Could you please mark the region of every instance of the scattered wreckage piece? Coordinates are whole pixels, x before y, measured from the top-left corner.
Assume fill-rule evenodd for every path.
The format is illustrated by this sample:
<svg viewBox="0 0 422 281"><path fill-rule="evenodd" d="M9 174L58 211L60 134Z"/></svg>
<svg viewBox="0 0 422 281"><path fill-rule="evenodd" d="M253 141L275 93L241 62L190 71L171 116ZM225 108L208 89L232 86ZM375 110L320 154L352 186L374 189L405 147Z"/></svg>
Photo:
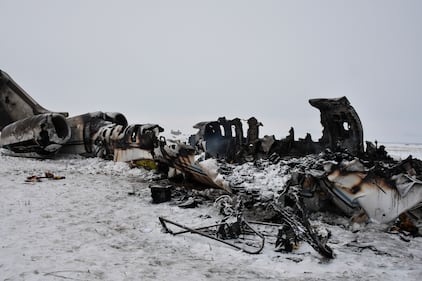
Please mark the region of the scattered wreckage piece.
<svg viewBox="0 0 422 281"><path fill-rule="evenodd" d="M229 184L219 172L219 168L216 159L207 159L205 160L200 157L196 157L195 150L192 146L186 145L178 142L168 145L163 137L161 141L160 149L157 153L157 160L162 164L164 164L173 169L175 169L174 173L168 173L168 177L170 178L174 177L177 173L182 173L187 178L210 187L215 188L222 189L231 194L232 191Z"/></svg>
<svg viewBox="0 0 422 281"><path fill-rule="evenodd" d="M56 113L45 113L23 119L10 124L2 129L0 137L0 146L22 156L35 157L41 157L50 156L56 153L70 138L71 132L64 116Z"/></svg>
<svg viewBox="0 0 422 281"><path fill-rule="evenodd" d="M415 211L422 211L419 209L421 208L417 209L400 214L399 218L395 221L395 222L388 230L389 233L394 234L398 234L402 240L408 242L410 241L409 236L414 237L420 236L422 235L419 231L420 226L418 227L415 223L415 221L421 221L420 217L415 219L414 215Z"/></svg>
<svg viewBox="0 0 422 281"><path fill-rule="evenodd" d="M393 221L401 214L407 211L422 206L422 181L411 175L402 172L393 174L389 169L377 167L367 168L364 165L358 158L352 161L342 161L340 164L327 167L328 171L326 179L320 183L337 198L336 204L344 210L360 206L372 221L379 223L388 223ZM415 171L412 167L411 171Z"/></svg>
<svg viewBox="0 0 422 281"><path fill-rule="evenodd" d="M233 223L224 222L213 225L197 228L188 227L163 217L159 217L160 223L165 231L173 235L177 235L187 233L191 233L200 235L217 241L249 254L258 254L264 249L265 239L264 235L257 231L246 221L240 217ZM168 224L176 226L184 230L177 232L172 231L168 226ZM248 241L242 244L244 246L239 246L241 240ZM232 240L235 242L230 242L227 240Z"/></svg>
<svg viewBox="0 0 422 281"><path fill-rule="evenodd" d="M173 187L172 185L168 185L164 186L160 185L151 185L149 186L151 191L152 202L158 204L156 203L161 203L166 202L171 200L171 191Z"/></svg>
<svg viewBox="0 0 422 281"><path fill-rule="evenodd" d="M65 179L65 176L57 176L50 172L46 172L45 171L44 176L35 176L37 175L30 176L26 178L25 182L41 182L43 178L44 179L59 180Z"/></svg>
<svg viewBox="0 0 422 281"><path fill-rule="evenodd" d="M369 161L382 161L386 163L392 163L396 161L388 154L384 145L379 145L378 147L378 143L375 139L375 144L369 141L365 141L366 145L366 149L365 152L358 155L362 160Z"/></svg>
<svg viewBox="0 0 422 281"><path fill-rule="evenodd" d="M273 205L274 211L279 215L282 222L281 226L280 226L276 244L277 248L283 247L285 250L290 251L293 249L293 243L303 240L309 244L319 253L323 256L330 259L334 259L334 253L332 249L325 243L328 241L322 241L311 227L309 220L303 212L305 209L301 210L300 215L296 214L292 208L280 207Z"/></svg>
<svg viewBox="0 0 422 281"><path fill-rule="evenodd" d="M366 161L347 153L325 151L317 156L309 156L301 161L310 163L306 165L297 164L287 160L286 164L292 166L288 173L292 175L291 181L301 187L301 195L308 210L313 211L326 211L343 214L351 217L353 222L365 222L370 221L376 223L391 223L405 213L412 213L422 206L422 161L410 157L402 161Z"/></svg>
<svg viewBox="0 0 422 281"><path fill-rule="evenodd" d="M6 126L16 121L31 117L37 115L51 112L40 105L24 90L4 71L0 70L0 131ZM66 117L69 115L66 113L59 113Z"/></svg>
<svg viewBox="0 0 422 281"><path fill-rule="evenodd" d="M276 251L280 251L291 252L297 246L299 242L304 241L310 245L322 256L331 259L335 257L332 249L326 244L330 235L329 231L323 231L328 234L325 236L317 234L314 228L311 224L308 217L308 213L301 196L299 186L288 186L285 190L283 195L284 199L277 202L272 202L267 205L264 216L259 220L251 220L255 216L247 215L247 208L252 208L245 205L243 199L246 198L242 195L229 196L224 195L216 199L214 204L219 210L222 215L226 216L237 217L239 213L248 218L250 224L271 226L276 228L277 236L275 243Z"/></svg>

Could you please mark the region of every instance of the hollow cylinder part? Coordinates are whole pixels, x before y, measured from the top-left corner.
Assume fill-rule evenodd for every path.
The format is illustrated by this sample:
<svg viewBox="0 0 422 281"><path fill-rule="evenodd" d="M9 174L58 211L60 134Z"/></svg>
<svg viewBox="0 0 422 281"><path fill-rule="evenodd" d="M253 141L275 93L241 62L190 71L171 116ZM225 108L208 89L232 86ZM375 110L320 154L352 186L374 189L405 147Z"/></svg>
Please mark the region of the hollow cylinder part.
<svg viewBox="0 0 422 281"><path fill-rule="evenodd" d="M16 153L35 153L42 156L56 153L70 138L71 134L71 130L66 121L66 119L63 115L54 113L47 113L26 118L7 125L1 132L0 139L0 143L1 147L8 149Z"/></svg>

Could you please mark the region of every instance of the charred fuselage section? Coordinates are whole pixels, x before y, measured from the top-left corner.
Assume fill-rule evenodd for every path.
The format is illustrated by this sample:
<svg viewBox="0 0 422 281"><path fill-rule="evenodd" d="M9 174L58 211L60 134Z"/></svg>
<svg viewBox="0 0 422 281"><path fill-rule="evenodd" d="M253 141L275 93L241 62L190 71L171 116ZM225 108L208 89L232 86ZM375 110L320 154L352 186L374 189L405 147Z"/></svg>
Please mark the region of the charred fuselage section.
<svg viewBox="0 0 422 281"><path fill-rule="evenodd" d="M36 157L49 157L57 153L65 153L78 154L90 157L100 157L106 159L113 159L117 161L129 161L139 159L148 159L153 160L154 150L159 147L158 134L164 130L157 124L138 124L128 125L125 115L115 112L95 112L67 118L68 113L54 113L41 106L6 73L0 70L0 145L18 155Z"/></svg>
<svg viewBox="0 0 422 281"><path fill-rule="evenodd" d="M7 125L16 121L31 117L37 115L45 113L52 113L40 105L24 90L4 71L0 70L0 131ZM67 116L67 113L61 113L62 115Z"/></svg>
<svg viewBox="0 0 422 281"><path fill-rule="evenodd" d="M289 183L275 188L287 194L289 189L294 190L291 194L296 202L306 195L307 209L321 210L310 205L320 206L319 202L329 202L351 216L358 210L363 210L372 221L383 223L390 222L399 216L420 206L422 201L422 165L420 161L411 159L401 162L396 162L388 156L384 147L368 142L364 153L362 124L356 112L345 97L333 99L310 99L310 104L319 109L323 128L322 138L315 142L309 133L303 138L295 139L294 128L289 129L289 135L279 141L273 136L259 137L259 127L263 125L254 116L245 121L238 118L230 120L222 117L215 121L198 123L194 126L199 132L189 137L189 144L167 140L159 134L164 131L158 124L137 124L129 125L124 115L120 113L94 112L68 118L66 113L55 113L45 109L36 102L4 72L0 70L0 146L21 156L51 157L57 153L68 153L134 163L150 168L157 168L168 176L181 175L185 178L207 186L221 189L228 194L241 192L240 188L227 180L230 169L224 170L226 166L248 162L259 167L260 161L267 161L265 165L287 163L280 171L288 171ZM247 173L248 183L254 178ZM301 204L291 205L302 210ZM292 221L289 228L296 229ZM252 200L250 206L257 206ZM286 222L289 215L284 215Z"/></svg>
<svg viewBox="0 0 422 281"><path fill-rule="evenodd" d="M321 114L321 123L324 128L322 138L318 141L322 147L327 147L333 150L344 150L355 155L362 153L364 151L363 138L363 130L360 118L346 97L335 99L313 99L309 100L310 104L320 110Z"/></svg>
<svg viewBox="0 0 422 281"><path fill-rule="evenodd" d="M201 122L195 125L194 128L199 129L198 133L189 137L189 144L194 147L199 151L205 151L207 158L211 157L220 159L223 158L230 162L238 162L242 159L244 159L257 153L257 146L259 139L259 128L262 124L258 122L256 118L252 117L247 120L248 126L247 134L244 136L243 125L241 119L237 118L228 121L225 117L221 117L217 121L205 122Z"/></svg>
<svg viewBox="0 0 422 281"><path fill-rule="evenodd" d="M313 141L311 135L307 134L305 138L295 139L294 129L290 128L288 136L283 139L278 140L273 136L269 136L259 137L259 127L263 125L256 118L252 117L247 120L247 130L245 135L241 119L237 118L228 121L224 116L215 121L198 123L193 127L199 130L196 134L191 136L189 140L190 144L198 149L203 151L210 157L224 159L230 162L235 162L239 163L276 154L280 156L303 156L321 152L328 148L333 151L346 151L355 155L361 154L364 150L363 141L363 131L361 122L356 112L349 102L346 97L332 99L310 99L310 104L319 109L321 113L321 123L323 126L323 134L319 141Z"/></svg>
<svg viewBox="0 0 422 281"><path fill-rule="evenodd" d="M64 116L60 114L50 113L45 113L34 116L25 118L10 124L3 128L0 137L0 142L1 146L21 155L28 156L33 156L37 155L42 156L48 156L56 153L70 139L71 133Z"/></svg>

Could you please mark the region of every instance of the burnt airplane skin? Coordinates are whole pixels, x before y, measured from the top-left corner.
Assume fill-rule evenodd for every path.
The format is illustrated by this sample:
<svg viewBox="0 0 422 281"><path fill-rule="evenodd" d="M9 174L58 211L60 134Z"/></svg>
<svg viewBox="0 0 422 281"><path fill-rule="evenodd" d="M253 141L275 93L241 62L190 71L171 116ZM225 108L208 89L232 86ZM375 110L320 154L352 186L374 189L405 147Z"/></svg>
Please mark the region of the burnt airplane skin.
<svg viewBox="0 0 422 281"><path fill-rule="evenodd" d="M63 149L62 153L67 153L78 154L90 157L95 156L101 157L101 155L96 152L94 146L94 136L102 127L112 125L126 127L128 123L124 115L120 113L114 113L94 112L68 118L66 120L71 130L71 137Z"/></svg>
<svg viewBox="0 0 422 281"><path fill-rule="evenodd" d="M194 128L199 129L197 133L189 138L189 143L193 146L205 152L208 156L226 160L230 162L242 162L268 156L275 153L281 156L304 156L310 154L320 153L328 148L334 151L343 150L355 155L362 153L364 149L363 142L363 131L361 122L356 112L346 97L331 99L313 99L309 100L310 104L320 110L321 114L321 123L324 129L323 134L319 141L314 142L308 133L304 139L295 140L294 129L290 128L289 135L285 138L277 141L274 136L266 136L263 138L259 138L259 127L263 125L256 118L252 117L247 120L248 127L246 136L244 136L242 124L239 118L228 120L224 117L220 117L217 121L201 122L195 125Z"/></svg>
<svg viewBox="0 0 422 281"><path fill-rule="evenodd" d="M70 138L71 134L69 126L67 125L65 117L63 115L54 113L45 113L34 116L25 118L8 125L1 130L0 141L0 145L3 147L23 156L33 156L37 154L41 156L48 156L56 153Z"/></svg>
<svg viewBox="0 0 422 281"><path fill-rule="evenodd" d="M106 159L113 159L117 161L129 161L141 158L153 159L153 152L158 146L158 134L164 130L156 124L136 124L128 126L128 122L123 114L115 112L95 112L67 118L68 113L54 113L41 106L6 73L0 70L0 145L18 155L36 157L48 157L56 153L65 153L78 154L90 157L100 157Z"/></svg>
<svg viewBox="0 0 422 281"><path fill-rule="evenodd" d="M196 182L231 193L232 189L219 171L219 161L230 163L241 163L264 158L302 156L330 151L339 153L338 161L322 172L316 181L322 189L331 195L334 204L350 215L355 209L363 208L370 220L381 223L390 222L404 212L420 207L422 200L422 186L421 171L398 171L391 169L390 174L374 173L372 171L383 171L383 168L365 167L361 162L344 169L345 163L341 164L345 154L352 158L362 157L372 163L386 160L390 161L382 147L367 144L367 152L364 152L362 125L358 115L346 97L331 99L310 99L309 103L320 110L323 135L318 141L313 141L309 133L305 138L296 140L293 127L289 130L289 135L283 139L278 140L273 136L259 137L259 127L263 125L254 116L248 119L245 129L240 118L229 120L222 116L216 121L198 123L194 127L199 131L189 138L189 145L181 143L171 143L160 137L163 128L156 124L137 124L129 125L123 114L96 112L67 118L67 113L54 113L42 107L34 100L4 71L0 71L0 146L22 156L50 157L57 153L69 153L127 162L139 160L145 160L157 162Z"/></svg>
<svg viewBox="0 0 422 281"><path fill-rule="evenodd" d="M405 212L416 208L422 204L422 181L416 178L406 171L395 172L390 176L383 174L376 168L368 169L360 160L356 159L352 161L343 160L340 164L331 166L327 170L325 178L329 185L320 184L337 198L337 205L347 212L356 207L361 207L372 221L378 223L388 223L393 221L401 214Z"/></svg>
<svg viewBox="0 0 422 281"><path fill-rule="evenodd" d="M333 150L345 150L354 155L358 155L359 153L363 153L364 149L363 140L363 128L359 116L346 97L342 97L337 99L313 99L309 100L309 103L320 110L321 114L321 123L323 127L323 135L319 142L320 146L324 148L329 148Z"/></svg>
<svg viewBox="0 0 422 281"><path fill-rule="evenodd" d="M0 70L0 131L7 125L16 121L20 120L37 115L45 113L52 113L40 105L24 90L4 71ZM66 117L69 115L66 113L60 113Z"/></svg>

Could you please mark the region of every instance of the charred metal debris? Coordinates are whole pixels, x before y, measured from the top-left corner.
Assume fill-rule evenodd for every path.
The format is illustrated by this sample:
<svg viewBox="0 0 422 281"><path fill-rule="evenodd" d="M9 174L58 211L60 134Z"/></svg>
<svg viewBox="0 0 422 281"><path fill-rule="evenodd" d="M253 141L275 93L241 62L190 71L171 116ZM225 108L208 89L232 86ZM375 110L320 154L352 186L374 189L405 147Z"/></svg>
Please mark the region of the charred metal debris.
<svg viewBox="0 0 422 281"><path fill-rule="evenodd" d="M225 200L217 200L223 213L231 209L232 213L224 216L233 217L237 225L237 231L225 221L218 225L212 236L222 240L248 234L262 236L252 225L252 221L258 224L277 227L277 237L274 242L278 250L292 251L299 241L306 241L323 256L333 258L333 252L326 244L329 234L324 237L317 234L309 219L309 215L322 210L348 215L355 222L393 223L389 230L406 234L420 235L417 223L421 220L422 192L422 161L410 157L400 162L390 158L384 146L367 142L365 151L362 125L358 115L346 97L331 99L312 99L308 102L320 111L323 136L315 142L309 133L303 138L296 139L293 127L285 138L278 140L273 136L260 137L259 128L263 124L253 117L247 120L219 118L215 121L201 122L193 126L199 131L186 142L166 140L161 134L165 130L157 124L129 124L122 113L95 112L71 117L66 113L53 112L42 107L6 73L0 70L0 146L12 154L31 157L53 157L60 152L127 162L150 169L155 169L169 179L181 179L184 183L191 182L198 186L214 188L226 194ZM210 230L193 228L181 225L166 218L159 218L164 228L174 234L190 232L209 237ZM155 188L157 202L170 201L169 189ZM183 232L170 231L168 224L183 228ZM262 247L252 249L241 248L246 252L259 252ZM199 202L194 200L189 206L194 206ZM235 207L232 202L239 202Z"/></svg>
<svg viewBox="0 0 422 281"><path fill-rule="evenodd" d="M294 129L290 128L289 135L280 140L276 140L274 136L265 136L259 139L259 127L263 125L256 118L252 117L247 120L247 134L244 135L242 121L238 118L229 121L224 117L220 118L216 121L206 122L200 122L193 127L198 129L197 135L192 135L189 139L189 144L198 150L206 153L206 157L211 157L219 159L223 159L228 162L242 163L248 161L264 158L274 154L282 157L289 156L303 156L322 152L326 149L337 151L343 150L355 155L359 155L363 153L364 149L363 142L363 131L360 119L354 109L350 104L346 97L335 99L313 99L309 100L310 104L320 110L321 114L321 123L324 129L322 138L318 142L313 141L311 135L307 134L305 138L295 139Z"/></svg>

